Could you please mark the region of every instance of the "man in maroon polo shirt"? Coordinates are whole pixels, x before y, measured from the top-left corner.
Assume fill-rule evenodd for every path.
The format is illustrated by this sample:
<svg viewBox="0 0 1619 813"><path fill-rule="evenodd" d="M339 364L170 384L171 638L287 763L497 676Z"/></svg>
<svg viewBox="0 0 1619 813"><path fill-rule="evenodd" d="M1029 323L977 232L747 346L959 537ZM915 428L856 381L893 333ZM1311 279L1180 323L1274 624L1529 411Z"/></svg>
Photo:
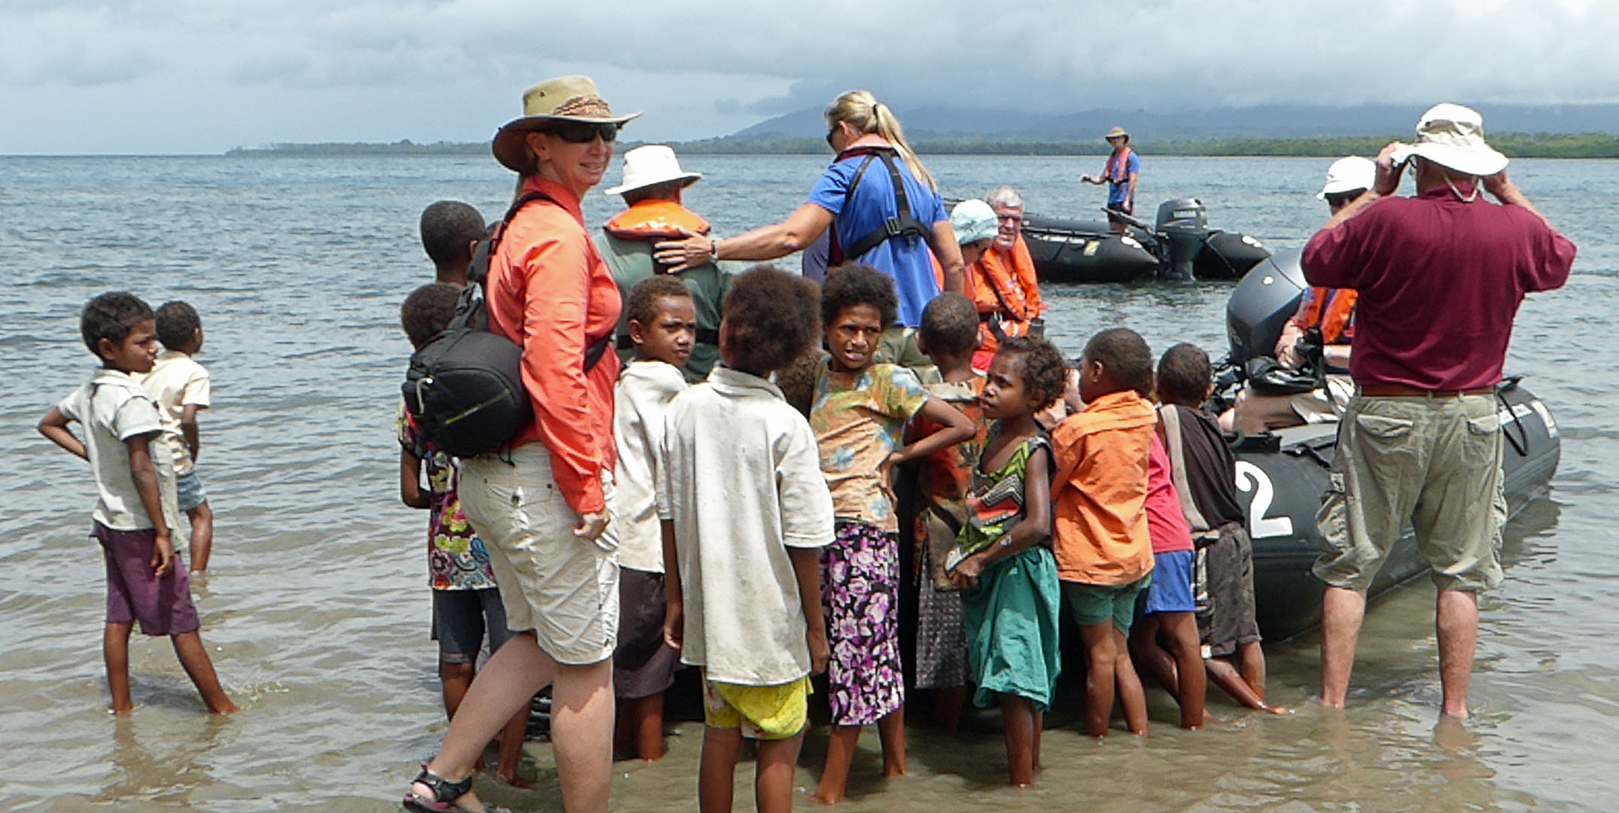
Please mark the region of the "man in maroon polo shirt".
<svg viewBox="0 0 1619 813"><path fill-rule="evenodd" d="M1502 440L1493 391L1499 381L1515 314L1526 292L1560 288L1569 273L1576 252L1506 177L1507 158L1486 144L1478 112L1455 104L1439 104L1418 122L1416 145L1391 143L1378 154L1375 188L1335 214L1309 242L1301 259L1305 277L1313 285L1357 290L1358 300L1350 369L1357 390L1342 421L1328 488L1317 518L1322 550L1313 570L1327 585L1323 599L1321 658L1323 706L1343 707L1366 600L1366 589L1409 520L1439 589L1436 611L1444 714L1464 718L1478 627L1477 593L1500 583L1500 525L1506 515L1501 492ZM1393 196L1408 164L1416 175L1416 197Z"/></svg>

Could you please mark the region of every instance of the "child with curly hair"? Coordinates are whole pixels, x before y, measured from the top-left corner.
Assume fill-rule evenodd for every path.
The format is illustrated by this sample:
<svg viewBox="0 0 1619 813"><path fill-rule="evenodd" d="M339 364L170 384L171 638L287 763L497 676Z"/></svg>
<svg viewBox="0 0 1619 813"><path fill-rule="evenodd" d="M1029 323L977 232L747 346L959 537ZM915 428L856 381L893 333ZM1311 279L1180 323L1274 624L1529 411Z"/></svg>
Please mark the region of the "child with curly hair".
<svg viewBox="0 0 1619 813"><path fill-rule="evenodd" d="M826 804L841 801L861 727L877 722L883 746L883 774L890 777L904 774L903 679L898 630L899 550L891 477L894 465L925 457L974 437L974 423L944 402L929 396L915 375L904 367L872 361L885 328L896 322L897 299L892 278L869 266L848 265L829 271L821 299L822 320L830 356L817 381L810 421L819 445L822 470L833 497L837 522L836 541L822 551L822 596L832 654L829 676L833 731L829 740L826 764L814 798ZM943 428L906 446L901 440L905 425L917 417L939 424Z"/></svg>
<svg viewBox="0 0 1619 813"><path fill-rule="evenodd" d="M958 536L958 547L948 573L961 588L968 637L971 679L977 687L974 704L983 708L1000 699L1009 764L1010 785L1031 786L1039 758L1043 713L1049 707L1060 668L1058 632L1061 599L1055 560L1048 546L1051 526L1050 487L1053 464L1050 441L1035 416L1063 396L1068 370L1059 350L1041 338L1014 337L1002 340L988 370L980 400L984 419L996 421L974 469L967 498L968 520Z"/></svg>

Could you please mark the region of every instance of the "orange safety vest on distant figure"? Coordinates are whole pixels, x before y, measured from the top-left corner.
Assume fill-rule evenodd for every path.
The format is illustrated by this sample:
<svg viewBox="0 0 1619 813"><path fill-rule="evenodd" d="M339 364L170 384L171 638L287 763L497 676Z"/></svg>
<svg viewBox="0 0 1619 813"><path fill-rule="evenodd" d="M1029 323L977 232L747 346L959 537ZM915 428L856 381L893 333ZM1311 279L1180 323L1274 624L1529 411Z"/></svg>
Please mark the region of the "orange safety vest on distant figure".
<svg viewBox="0 0 1619 813"><path fill-rule="evenodd" d="M1319 287L1312 287L1307 291L1293 320L1296 327L1306 330L1316 326L1320 329L1324 343L1329 345L1347 343L1352 339L1354 330L1353 315L1357 292L1351 289L1335 289Z"/></svg>
<svg viewBox="0 0 1619 813"><path fill-rule="evenodd" d="M1007 337L1027 334L1030 320L1040 316L1045 308L1041 300L1033 261L1021 233L1011 250L1002 250L992 246L983 253L973 267L975 282L973 296L981 319L980 338L980 351L992 355L998 345L996 330ZM991 326L996 316L1000 317L993 330Z"/></svg>
<svg viewBox="0 0 1619 813"><path fill-rule="evenodd" d="M681 230L691 234L707 234L711 227L702 217L686 209L675 201L646 199L633 204L629 208L610 219L604 226L605 231L615 237L627 240L652 241L682 238Z"/></svg>

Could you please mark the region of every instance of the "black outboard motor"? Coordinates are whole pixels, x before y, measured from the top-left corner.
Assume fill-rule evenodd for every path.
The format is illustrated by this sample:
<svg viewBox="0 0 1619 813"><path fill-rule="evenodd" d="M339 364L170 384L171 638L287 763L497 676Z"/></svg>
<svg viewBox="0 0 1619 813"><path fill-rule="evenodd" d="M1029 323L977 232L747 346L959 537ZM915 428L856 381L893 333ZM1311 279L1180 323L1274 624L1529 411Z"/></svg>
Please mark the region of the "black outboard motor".
<svg viewBox="0 0 1619 813"><path fill-rule="evenodd" d="M1206 207L1196 198L1182 198L1164 202L1159 206L1155 231L1165 239L1168 245L1169 268L1165 273L1166 278L1173 281L1189 282L1193 280L1194 262L1202 250L1204 241L1208 234Z"/></svg>
<svg viewBox="0 0 1619 813"><path fill-rule="evenodd" d="M1231 362L1239 367L1255 356L1271 356L1287 321L1296 313L1301 297L1308 286L1300 266L1301 249L1291 249L1279 253L1258 264L1243 277L1231 294L1227 307L1227 329Z"/></svg>

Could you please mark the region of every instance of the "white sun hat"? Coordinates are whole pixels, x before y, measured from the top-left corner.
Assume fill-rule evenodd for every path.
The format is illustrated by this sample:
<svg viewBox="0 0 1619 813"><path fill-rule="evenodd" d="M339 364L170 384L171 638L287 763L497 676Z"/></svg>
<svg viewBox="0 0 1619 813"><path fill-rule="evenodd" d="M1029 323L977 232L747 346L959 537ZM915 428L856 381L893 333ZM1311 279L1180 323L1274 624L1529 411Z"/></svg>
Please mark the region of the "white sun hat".
<svg viewBox="0 0 1619 813"><path fill-rule="evenodd" d="M1372 160L1358 156L1348 156L1335 161L1327 170L1325 185L1316 197L1323 200L1329 195L1335 195L1354 191L1371 189L1375 183L1376 173L1376 165Z"/></svg>
<svg viewBox="0 0 1619 813"><path fill-rule="evenodd" d="M621 185L604 190L604 194L614 195L662 183L677 181L688 187L702 177L701 173L683 171L671 147L663 145L645 145L625 152Z"/></svg>
<svg viewBox="0 0 1619 813"><path fill-rule="evenodd" d="M1410 150L1415 155L1455 171L1474 176L1491 176L1505 169L1509 158L1487 145L1484 137L1481 114L1467 107L1449 103L1440 103L1425 112L1416 126L1417 142Z"/></svg>
<svg viewBox="0 0 1619 813"><path fill-rule="evenodd" d="M965 245L996 237L999 229L996 215L990 204L978 199L969 199L956 204L951 211L950 222L959 244Z"/></svg>

